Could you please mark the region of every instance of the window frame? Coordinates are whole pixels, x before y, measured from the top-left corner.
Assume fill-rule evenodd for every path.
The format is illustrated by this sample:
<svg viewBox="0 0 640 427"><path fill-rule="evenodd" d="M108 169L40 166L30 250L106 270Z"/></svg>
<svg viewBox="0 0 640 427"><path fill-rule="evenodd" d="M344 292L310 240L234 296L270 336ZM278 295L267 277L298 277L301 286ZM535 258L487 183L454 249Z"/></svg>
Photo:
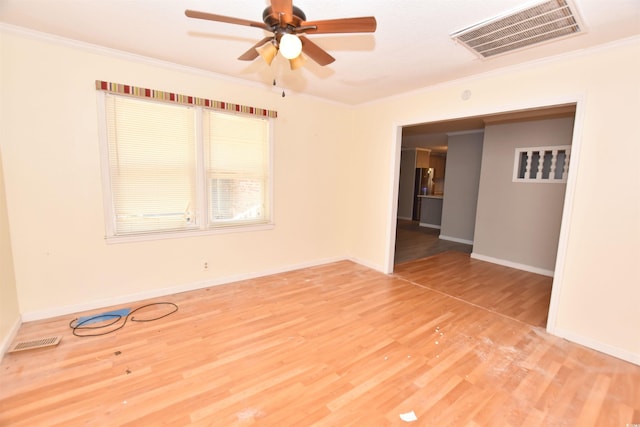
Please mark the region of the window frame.
<svg viewBox="0 0 640 427"><path fill-rule="evenodd" d="M190 237L204 235L209 235L269 230L275 228L274 215L274 127L275 121L273 117L258 117L237 112L233 112L197 105L181 105L185 108L192 108L195 113L196 167L195 186L197 207L196 212L198 220L195 228L180 230L165 230L151 231L127 234L116 234L116 220L111 183L111 174L109 162L109 147L106 110L106 95L128 97L130 95L97 91L98 132L99 152L100 156L103 209L105 229L105 239L107 243L120 243ZM268 176L266 186L267 195L265 199L266 208L269 212L268 219L262 223L251 222L246 224L235 224L228 226L212 226L208 219L207 172L205 164L205 145L203 131L203 113L206 109L217 114L227 114L237 116L264 120L268 121L267 152L268 159L267 172ZM145 102L168 104L160 100L149 99L144 99Z"/></svg>
<svg viewBox="0 0 640 427"><path fill-rule="evenodd" d="M568 171L571 159L571 145L556 145L554 146L518 147L515 148L514 162L512 182L517 183L533 183L556 184L567 184ZM540 167L540 171L544 172L545 152L552 152L552 159L549 168L547 177L532 177L526 175L526 166L530 160L525 161L525 170L523 171L522 155L524 154L528 156L532 153L538 153L536 168ZM563 166L563 175L559 178L554 178L557 171L557 165L555 162L560 151L564 151ZM529 175L535 172L531 169L529 169ZM525 175L520 177L521 170Z"/></svg>

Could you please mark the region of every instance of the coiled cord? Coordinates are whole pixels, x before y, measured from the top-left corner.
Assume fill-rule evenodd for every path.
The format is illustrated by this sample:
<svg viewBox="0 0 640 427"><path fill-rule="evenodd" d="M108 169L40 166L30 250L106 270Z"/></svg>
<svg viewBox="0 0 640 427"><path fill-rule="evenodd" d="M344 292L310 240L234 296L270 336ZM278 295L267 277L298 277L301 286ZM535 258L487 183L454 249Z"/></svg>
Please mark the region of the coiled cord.
<svg viewBox="0 0 640 427"><path fill-rule="evenodd" d="M125 316L118 314L101 314L85 319L79 323L77 318L72 320L69 325L72 330L74 335L80 337L89 337L106 335L123 328L128 321L135 322L148 322L158 320L168 316L178 311L178 306L171 302L160 302L143 305L133 310ZM132 317L134 313L142 309L153 306L158 306L160 305L173 306L172 310L157 317L145 319L140 319ZM114 318L110 323L97 326L87 326L87 324L98 318ZM124 318L124 320L121 325L104 332L94 333L83 333L78 331L91 330L98 330L108 328L118 323L118 322Z"/></svg>

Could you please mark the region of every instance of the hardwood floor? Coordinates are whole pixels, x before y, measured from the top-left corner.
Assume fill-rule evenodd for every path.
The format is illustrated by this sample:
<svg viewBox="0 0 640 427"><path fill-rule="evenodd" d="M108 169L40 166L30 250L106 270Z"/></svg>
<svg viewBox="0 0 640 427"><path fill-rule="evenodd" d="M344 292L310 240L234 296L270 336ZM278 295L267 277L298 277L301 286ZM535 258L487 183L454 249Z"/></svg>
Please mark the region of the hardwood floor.
<svg viewBox="0 0 640 427"><path fill-rule="evenodd" d="M459 252L446 252L435 256L407 262L395 266L394 274L421 286L436 290L478 306L534 326L546 327L552 284L552 278L519 270L472 259L467 254Z"/></svg>
<svg viewBox="0 0 640 427"><path fill-rule="evenodd" d="M470 259L468 255L472 250L472 246L439 239L440 230L418 226L416 221L398 220L396 238L394 273L419 285L442 292L470 303L536 326L545 327L547 318L552 284L552 278L495 265ZM455 276L447 273L455 267ZM437 257L432 255L445 254Z"/></svg>
<svg viewBox="0 0 640 427"><path fill-rule="evenodd" d="M76 338L67 324L75 315L24 324L19 332L18 341L59 334L64 336L58 347L7 354L0 364L0 426L246 426L403 426L400 414L414 411L419 426L623 426L640 422L640 367L545 334L544 330L419 284L426 277L407 263L402 274L386 275L346 261L185 293L129 305L133 308L152 301L169 301L179 305L179 311L154 322L130 322L113 334L89 338ZM457 276L465 277L464 267L442 255L439 274L455 286ZM141 318L163 313L165 306L136 313ZM473 266L470 273L488 274L494 266ZM520 296L503 292L506 300Z"/></svg>
<svg viewBox="0 0 640 427"><path fill-rule="evenodd" d="M406 220L398 220L396 230L395 254L394 261L395 264L403 263L411 260L423 258L447 251L454 251L470 254L472 249L472 245L460 243L439 239L440 230L426 227L421 227L418 222Z"/></svg>

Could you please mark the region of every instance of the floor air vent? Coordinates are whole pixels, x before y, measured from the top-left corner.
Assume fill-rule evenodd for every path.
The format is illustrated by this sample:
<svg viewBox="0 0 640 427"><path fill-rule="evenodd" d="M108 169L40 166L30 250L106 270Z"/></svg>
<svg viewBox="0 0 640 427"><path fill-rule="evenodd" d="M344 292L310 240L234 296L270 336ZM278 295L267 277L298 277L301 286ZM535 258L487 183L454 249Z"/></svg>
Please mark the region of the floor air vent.
<svg viewBox="0 0 640 427"><path fill-rule="evenodd" d="M454 40L458 41L481 57L486 58L502 54L540 43L573 35L581 31L579 19L566 0L553 0L544 2L510 14L500 16L464 29L450 35Z"/></svg>
<svg viewBox="0 0 640 427"><path fill-rule="evenodd" d="M41 338L33 340L17 342L14 346L10 348L8 352L11 353L22 351L29 350L46 347L55 346L61 341L62 337L60 336L55 336L53 337Z"/></svg>

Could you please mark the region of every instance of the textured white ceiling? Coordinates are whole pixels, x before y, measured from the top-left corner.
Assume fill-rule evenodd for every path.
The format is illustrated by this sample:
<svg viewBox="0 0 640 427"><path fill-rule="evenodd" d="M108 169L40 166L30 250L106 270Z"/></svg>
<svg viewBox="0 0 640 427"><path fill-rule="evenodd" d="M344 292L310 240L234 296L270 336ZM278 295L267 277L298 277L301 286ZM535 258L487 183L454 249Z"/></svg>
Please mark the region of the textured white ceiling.
<svg viewBox="0 0 640 427"><path fill-rule="evenodd" d="M235 0L231 1L195 0L0 0L0 20L5 28L20 27L239 78L271 85L274 79L289 92L302 93L347 104L358 104L421 88L429 85L589 47L640 34L640 0L572 0L586 30L578 36L483 61L451 40L448 34L494 17L538 2L506 0L299 0L294 3L303 10L309 20L364 16L375 16L379 25L374 34L348 34L308 35L312 40L336 58L334 63L322 68L309 59L301 70L292 71L279 55L270 67L259 58L250 63L235 59L267 34L259 29L187 18L183 10L191 9L261 22L262 11L269 3L265 0Z"/></svg>

